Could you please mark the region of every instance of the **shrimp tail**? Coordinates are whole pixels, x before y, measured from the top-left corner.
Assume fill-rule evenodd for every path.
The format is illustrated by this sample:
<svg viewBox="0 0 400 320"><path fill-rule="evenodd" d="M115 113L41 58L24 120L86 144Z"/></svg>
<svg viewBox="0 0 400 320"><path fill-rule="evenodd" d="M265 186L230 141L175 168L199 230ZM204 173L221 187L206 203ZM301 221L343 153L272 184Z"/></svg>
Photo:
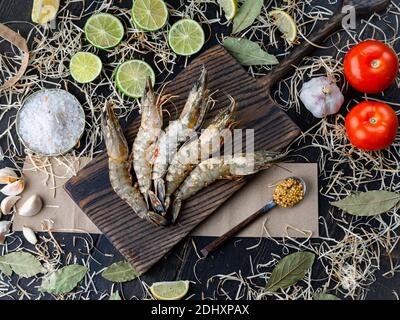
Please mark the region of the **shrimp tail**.
<svg viewBox="0 0 400 320"><path fill-rule="evenodd" d="M172 224L175 224L178 219L180 215L182 203L182 200L180 198L176 198L173 203L171 211L172 215Z"/></svg>
<svg viewBox="0 0 400 320"><path fill-rule="evenodd" d="M166 210L165 209L161 201L160 200L153 191L149 190L146 198L148 198L149 199L145 201L149 201L152 207L155 212L160 214L165 215Z"/></svg>
<svg viewBox="0 0 400 320"><path fill-rule="evenodd" d="M167 209L169 208L171 199L170 196L167 196L165 200L164 205L165 210L169 210Z"/></svg>
<svg viewBox="0 0 400 320"><path fill-rule="evenodd" d="M154 212L149 211L147 214L146 219L153 224L157 226L165 226L163 227L170 225L171 223L170 221L161 215Z"/></svg>
<svg viewBox="0 0 400 320"><path fill-rule="evenodd" d="M164 179L155 179L154 182L154 190L156 191L156 195L159 200L163 203L165 202L165 195L166 193L165 188L165 184L163 180Z"/></svg>

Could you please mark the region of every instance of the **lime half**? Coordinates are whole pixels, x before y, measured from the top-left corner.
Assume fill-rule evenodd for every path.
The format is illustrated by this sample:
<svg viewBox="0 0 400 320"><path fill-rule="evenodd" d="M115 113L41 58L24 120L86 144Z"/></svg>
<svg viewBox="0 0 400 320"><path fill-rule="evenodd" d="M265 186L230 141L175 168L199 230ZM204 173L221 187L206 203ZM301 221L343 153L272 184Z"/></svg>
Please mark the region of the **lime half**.
<svg viewBox="0 0 400 320"><path fill-rule="evenodd" d="M102 68L102 63L99 57L94 54L87 52L79 52L73 56L70 63L70 68L71 76L79 83L88 83L93 81L100 75Z"/></svg>
<svg viewBox="0 0 400 320"><path fill-rule="evenodd" d="M238 10L238 5L237 0L217 0L218 3L222 8L225 14L226 19L228 20L232 20L235 16Z"/></svg>
<svg viewBox="0 0 400 320"><path fill-rule="evenodd" d="M119 66L116 75L116 86L122 93L131 98L138 98L142 97L148 77L150 76L153 86L155 82L155 74L153 70L150 65L143 61L139 60L132 60L125 62Z"/></svg>
<svg viewBox="0 0 400 320"><path fill-rule="evenodd" d="M166 4L163 0L135 0L133 4L132 11L132 19L136 26L146 31L155 31L162 28L166 23L168 19L168 12Z"/></svg>
<svg viewBox="0 0 400 320"><path fill-rule="evenodd" d="M171 28L168 36L169 44L172 49L176 54L184 56L189 56L194 54L198 52L203 46L205 41L205 37L204 32L200 24L194 20L188 19L182 19L175 23Z"/></svg>
<svg viewBox="0 0 400 320"><path fill-rule="evenodd" d="M91 44L97 48L102 49L109 49L114 47L118 45L121 41L124 35L124 27L121 21L116 17L110 14L106 13L101 13L93 15L89 18L85 25L84 29L87 39Z"/></svg>
<svg viewBox="0 0 400 320"><path fill-rule="evenodd" d="M280 10L274 10L269 13L270 17L272 17L274 21L274 23L278 29L283 35L283 36L288 43L291 44L296 40L298 31L297 26L294 20L289 14L284 11Z"/></svg>
<svg viewBox="0 0 400 320"><path fill-rule="evenodd" d="M150 291L154 297L158 300L179 300L183 298L187 293L189 289L189 281L175 281L171 282L161 282L155 283L150 287Z"/></svg>

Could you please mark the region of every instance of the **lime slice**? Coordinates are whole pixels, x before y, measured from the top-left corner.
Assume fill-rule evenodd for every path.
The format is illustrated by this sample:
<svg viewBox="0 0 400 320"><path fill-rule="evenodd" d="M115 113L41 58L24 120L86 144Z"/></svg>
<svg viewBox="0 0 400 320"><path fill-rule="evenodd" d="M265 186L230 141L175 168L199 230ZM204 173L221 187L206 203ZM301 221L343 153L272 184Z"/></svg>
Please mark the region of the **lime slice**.
<svg viewBox="0 0 400 320"><path fill-rule="evenodd" d="M71 76L79 83L88 83L93 81L100 75L102 68L102 63L99 57L91 53L87 52L79 52L73 56L70 63L70 68Z"/></svg>
<svg viewBox="0 0 400 320"><path fill-rule="evenodd" d="M182 19L175 23L171 28L169 32L168 38L169 44L172 49L176 54L184 56L189 56L194 54L198 52L202 47L204 45L205 39L204 31L199 23L193 20L189 19Z"/></svg>
<svg viewBox="0 0 400 320"><path fill-rule="evenodd" d="M132 60L125 62L119 66L116 75L116 86L122 93L131 98L138 98L142 97L145 88L146 82L149 76L154 86L155 80L155 75L153 70L150 65L143 61L139 60Z"/></svg>
<svg viewBox="0 0 400 320"><path fill-rule="evenodd" d="M161 282L155 283L150 287L150 291L154 297L158 300L179 300L183 298L187 293L189 289L189 281L175 281L171 282Z"/></svg>
<svg viewBox="0 0 400 320"><path fill-rule="evenodd" d="M34 0L32 12L32 21L39 24L45 24L52 20L56 18L59 8L60 4L60 0Z"/></svg>
<svg viewBox="0 0 400 320"><path fill-rule="evenodd" d="M136 26L146 31L155 31L162 28L166 23L168 19L168 12L166 4L163 0L135 0L133 4L132 11L132 18Z"/></svg>
<svg viewBox="0 0 400 320"><path fill-rule="evenodd" d="M84 28L87 40L95 47L101 49L109 49L114 47L118 45L121 41L124 35L124 27L121 21L116 17L110 14L106 13L100 13L94 15L90 17L86 23Z"/></svg>
<svg viewBox="0 0 400 320"><path fill-rule="evenodd" d="M274 10L269 13L269 14L274 20L274 24L276 25L278 29L283 35L283 36L288 43L291 44L296 40L297 34L298 31L297 26L294 20L289 14L284 11L280 10Z"/></svg>
<svg viewBox="0 0 400 320"><path fill-rule="evenodd" d="M237 0L217 0L218 3L222 8L225 14L226 19L228 20L232 20L235 16L238 10L238 5Z"/></svg>

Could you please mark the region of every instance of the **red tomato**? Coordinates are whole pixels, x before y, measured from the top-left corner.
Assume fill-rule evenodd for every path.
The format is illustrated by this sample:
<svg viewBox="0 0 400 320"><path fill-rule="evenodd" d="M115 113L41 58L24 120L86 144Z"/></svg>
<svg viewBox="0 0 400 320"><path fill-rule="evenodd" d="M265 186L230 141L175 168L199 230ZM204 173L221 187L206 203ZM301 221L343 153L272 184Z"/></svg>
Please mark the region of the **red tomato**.
<svg viewBox="0 0 400 320"><path fill-rule="evenodd" d="M398 73L399 65L398 57L392 48L381 42L373 40L369 40L360 43L352 48L347 54L344 61L344 69L345 77L352 87L361 92L373 94L381 92L390 87L393 82L396 78Z"/></svg>
<svg viewBox="0 0 400 320"><path fill-rule="evenodd" d="M378 102L371 102L367 101L359 104L354 107L347 116L345 120L345 125L348 136L352 145L364 150L373 151L384 149L393 143L397 133L398 127L398 119L396 113L391 107L384 103Z"/></svg>

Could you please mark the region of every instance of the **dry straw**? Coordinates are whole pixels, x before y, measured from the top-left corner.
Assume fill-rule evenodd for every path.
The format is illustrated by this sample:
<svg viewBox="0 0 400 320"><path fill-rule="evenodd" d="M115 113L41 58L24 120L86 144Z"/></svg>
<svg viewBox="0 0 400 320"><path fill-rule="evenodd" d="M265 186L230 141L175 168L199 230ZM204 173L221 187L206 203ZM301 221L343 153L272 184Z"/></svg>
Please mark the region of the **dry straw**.
<svg viewBox="0 0 400 320"><path fill-rule="evenodd" d="M164 77L159 83L160 87L175 73L177 62L186 64L188 59L177 57L167 46L167 32L169 25L162 31L149 34L136 29L129 20L129 10L119 8L117 1L92 1L89 6L84 0L69 0L60 11L57 30L34 26L28 36L31 52L31 60L27 71L17 85L3 92L0 104L0 120L8 122L8 127L0 133L0 139L6 142L6 148L0 151L1 160L8 159L21 169L22 163L22 148L13 134L15 113L28 93L49 86L65 87L72 86L79 90L87 118L86 134L81 149L73 151L70 157L59 157L58 161L71 168L71 172L77 172L76 162L83 156L94 157L101 142L100 115L105 99L111 100L117 104L119 117L126 118L137 106L137 102L125 98L115 89L111 74L121 61L144 55ZM209 292L194 298L213 299L219 298L234 299L312 299L314 293L327 291L346 298L363 299L367 297L367 289L376 279L378 269L383 271L385 277L392 277L399 271L399 267L391 257L399 239L398 231L400 220L397 210L393 209L390 213L370 218L357 218L333 209L327 215L320 217L321 238L314 241L306 230L297 230L304 233L304 239L297 239L287 236L282 239L268 239L278 245L279 252L265 256L264 262L255 264L251 254L261 245L262 240L248 250L248 268L227 274L217 274L207 280L197 278L198 283L206 284ZM321 196L329 200L337 199L357 191L365 191L374 183L377 188L400 192L399 165L399 136L391 148L382 152L372 153L363 152L352 147L346 137L343 115L335 115L319 121L292 143L290 158L318 162L322 185L320 190ZM375 14L360 23L357 30L341 31L331 37L325 44L328 50L319 51L319 56L306 58L290 76L279 83L275 95L285 111L297 112L307 117L307 112L299 103L299 91L304 81L315 76L325 75L334 78L343 90L348 90L342 75L342 63L344 55L354 43L371 38L376 38L396 47L399 36L400 6L393 1L384 14ZM97 52L85 43L79 20L90 15L93 10L111 12L124 20L127 28L127 38L116 50L106 53L107 62L99 83L78 86L69 80L68 64L72 55L79 50ZM279 35L267 13L274 8L282 8L293 16L299 28L299 41L308 41L307 37L332 15L332 0L324 7L315 5L315 1L273 0L265 3L261 14L253 25L238 35L258 42L265 50L281 52L278 56L282 58L293 48L280 40ZM317 280L309 274L296 285L272 294L266 293L264 289L274 266L288 253L301 250L313 251L324 271ZM48 235L41 238L35 252L49 270L60 268L61 261L89 266L99 263L93 255L97 250L90 235L76 236L73 243L82 250L84 259L64 250L64 245L56 241L52 229L48 228ZM206 28L221 24L229 25L213 1L191 0L181 0L178 8L169 8L171 16L196 18ZM100 291L95 284L102 270L89 272L84 280L74 292L57 299L72 299L107 298L111 291ZM29 287L23 289L11 279L0 275L0 297L35 299L43 296L31 294ZM21 59L16 51L14 56L0 56L1 77L8 78L13 72L13 68ZM55 179L49 160L29 155L37 170L47 172L49 182ZM22 241L18 236L10 235L5 246L0 248L0 254L22 249ZM249 73L256 77L268 74L270 67L249 67ZM141 282L144 296L127 298L151 298L147 283ZM306 159L307 149L317 151L319 159ZM385 255L389 260L390 269L381 270L381 260ZM204 261L199 258L194 267L196 278ZM69 9L71 5L82 7L79 13L71 13ZM349 101L342 109L350 109L357 101ZM212 37L217 36L222 42L222 35L211 33ZM378 100L388 101L383 94ZM269 236L265 226L262 232ZM35 278L30 285L37 285Z"/></svg>

